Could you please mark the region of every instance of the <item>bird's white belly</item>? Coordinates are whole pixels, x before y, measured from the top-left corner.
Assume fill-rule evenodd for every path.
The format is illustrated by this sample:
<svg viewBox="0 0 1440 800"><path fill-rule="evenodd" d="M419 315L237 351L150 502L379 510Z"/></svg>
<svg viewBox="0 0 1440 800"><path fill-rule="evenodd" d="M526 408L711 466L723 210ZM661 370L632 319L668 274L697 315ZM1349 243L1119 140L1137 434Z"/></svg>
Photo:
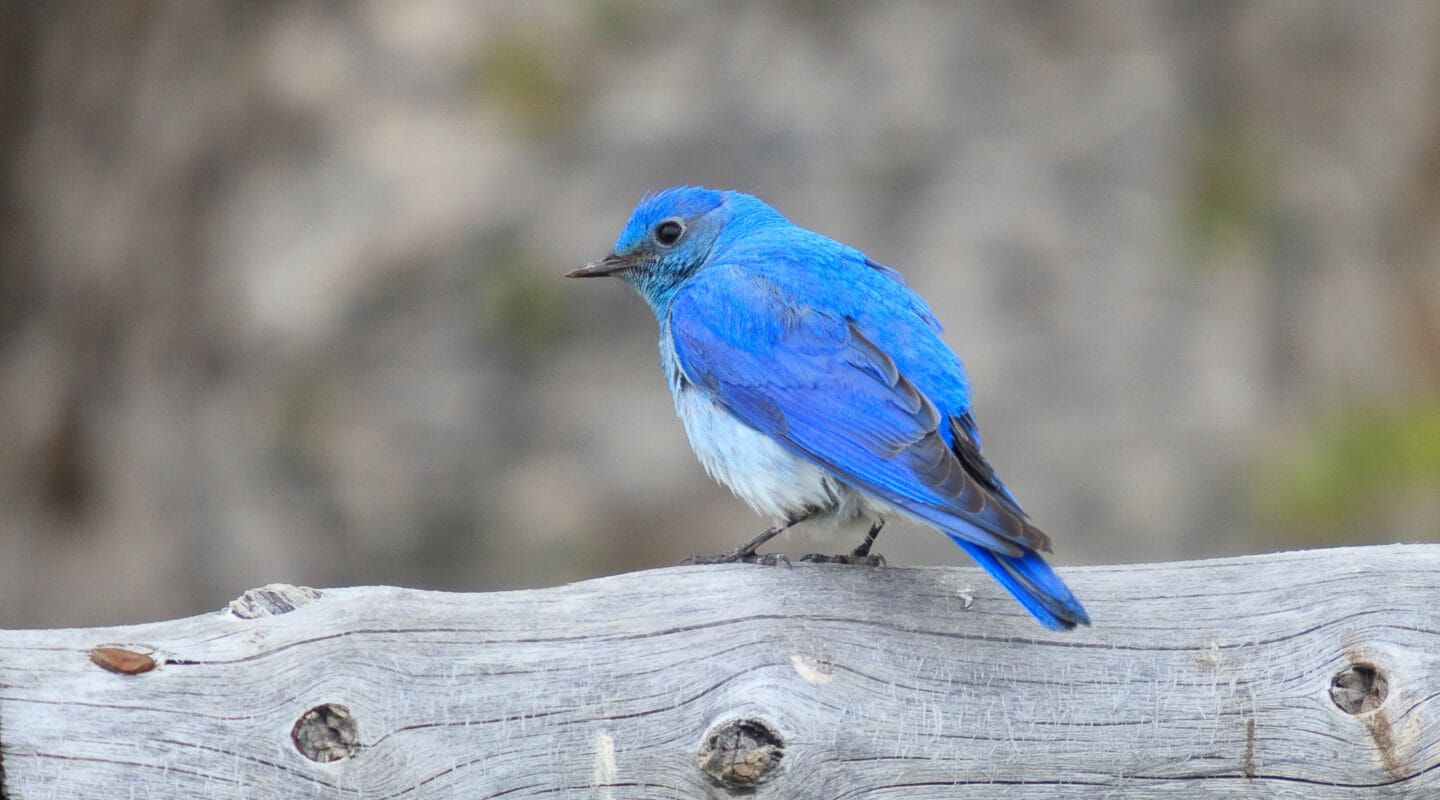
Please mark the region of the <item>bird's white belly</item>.
<svg viewBox="0 0 1440 800"><path fill-rule="evenodd" d="M693 449L707 473L729 488L759 514L781 521L791 521L807 518L844 527L863 520L868 524L879 518L885 509L861 493L833 477L825 470L796 455L772 438L742 423L707 395L686 382L681 382L673 388L676 407Z"/></svg>

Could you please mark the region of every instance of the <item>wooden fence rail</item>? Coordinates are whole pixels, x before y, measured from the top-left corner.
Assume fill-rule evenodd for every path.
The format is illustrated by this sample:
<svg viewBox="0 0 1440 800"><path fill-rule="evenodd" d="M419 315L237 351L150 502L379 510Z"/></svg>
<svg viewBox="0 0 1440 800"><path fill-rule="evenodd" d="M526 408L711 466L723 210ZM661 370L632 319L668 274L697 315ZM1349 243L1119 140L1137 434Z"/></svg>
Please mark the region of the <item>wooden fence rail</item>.
<svg viewBox="0 0 1440 800"><path fill-rule="evenodd" d="M1440 544L1308 551L1197 562L1063 570L1096 624L1071 633L1046 632L977 570L816 565L676 567L533 591L458 594L375 587L317 590L279 585L253 590L222 611L181 620L111 628L0 631L0 788L2 798L726 798L1437 798L1440 788Z"/></svg>

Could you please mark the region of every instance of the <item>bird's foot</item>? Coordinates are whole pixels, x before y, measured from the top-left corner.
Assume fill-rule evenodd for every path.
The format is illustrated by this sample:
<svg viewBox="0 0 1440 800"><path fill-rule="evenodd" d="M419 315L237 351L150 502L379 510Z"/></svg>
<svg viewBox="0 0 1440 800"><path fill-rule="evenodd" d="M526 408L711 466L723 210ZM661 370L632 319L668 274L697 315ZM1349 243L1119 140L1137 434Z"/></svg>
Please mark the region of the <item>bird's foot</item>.
<svg viewBox="0 0 1440 800"><path fill-rule="evenodd" d="M774 552L761 554L742 546L731 552L717 555L693 555L685 557L680 563L684 565L705 565L739 563L757 564L766 566L791 565L789 559L782 553Z"/></svg>
<svg viewBox="0 0 1440 800"><path fill-rule="evenodd" d="M877 567L882 567L886 565L884 557L877 553L872 554L871 549L884 523L882 519L873 524L862 543L849 553L840 555L808 554L801 558L801 562L818 563L828 563Z"/></svg>
<svg viewBox="0 0 1440 800"><path fill-rule="evenodd" d="M854 552L847 554L828 555L824 554L808 554L800 558L800 562L813 563L827 563L876 567L882 567L887 564L882 554L874 553L859 553Z"/></svg>
<svg viewBox="0 0 1440 800"><path fill-rule="evenodd" d="M789 521L782 527L772 527L759 533L729 553L711 556L692 555L680 561L682 565L701 565L735 563L746 563L773 566L783 564L790 567L790 560L782 553L757 553L758 548L794 523Z"/></svg>

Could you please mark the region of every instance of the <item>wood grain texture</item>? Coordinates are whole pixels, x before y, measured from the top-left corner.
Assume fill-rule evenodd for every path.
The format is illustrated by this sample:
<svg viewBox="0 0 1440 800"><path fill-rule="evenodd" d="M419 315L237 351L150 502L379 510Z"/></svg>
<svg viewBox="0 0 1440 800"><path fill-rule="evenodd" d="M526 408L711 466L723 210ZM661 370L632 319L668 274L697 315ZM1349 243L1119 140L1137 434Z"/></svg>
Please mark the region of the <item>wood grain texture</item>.
<svg viewBox="0 0 1440 800"><path fill-rule="evenodd" d="M273 586L253 591L223 611L181 620L112 628L0 632L0 754L6 799L129 797L244 798L1105 798L1440 798L1440 544L1322 550L1199 562L1063 570L1096 624L1071 633L1046 632L977 570L843 567L830 565L685 567L627 574L544 590L462 595L378 587L323 590ZM103 661L156 666L130 675L91 660L103 646Z"/></svg>

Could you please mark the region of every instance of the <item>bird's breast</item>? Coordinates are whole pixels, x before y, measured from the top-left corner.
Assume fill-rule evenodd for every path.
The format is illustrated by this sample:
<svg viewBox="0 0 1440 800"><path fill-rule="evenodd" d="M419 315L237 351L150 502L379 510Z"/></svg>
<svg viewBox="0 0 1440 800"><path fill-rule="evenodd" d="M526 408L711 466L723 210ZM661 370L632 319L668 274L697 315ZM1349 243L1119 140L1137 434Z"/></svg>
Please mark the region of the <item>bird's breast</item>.
<svg viewBox="0 0 1440 800"><path fill-rule="evenodd" d="M756 513L781 520L794 520L806 517L844 526L862 520L869 522L879 515L866 496L847 485L821 467L795 453L779 441L737 419L717 399L688 380L672 358L664 359L676 408L694 452L707 473L747 503Z"/></svg>

